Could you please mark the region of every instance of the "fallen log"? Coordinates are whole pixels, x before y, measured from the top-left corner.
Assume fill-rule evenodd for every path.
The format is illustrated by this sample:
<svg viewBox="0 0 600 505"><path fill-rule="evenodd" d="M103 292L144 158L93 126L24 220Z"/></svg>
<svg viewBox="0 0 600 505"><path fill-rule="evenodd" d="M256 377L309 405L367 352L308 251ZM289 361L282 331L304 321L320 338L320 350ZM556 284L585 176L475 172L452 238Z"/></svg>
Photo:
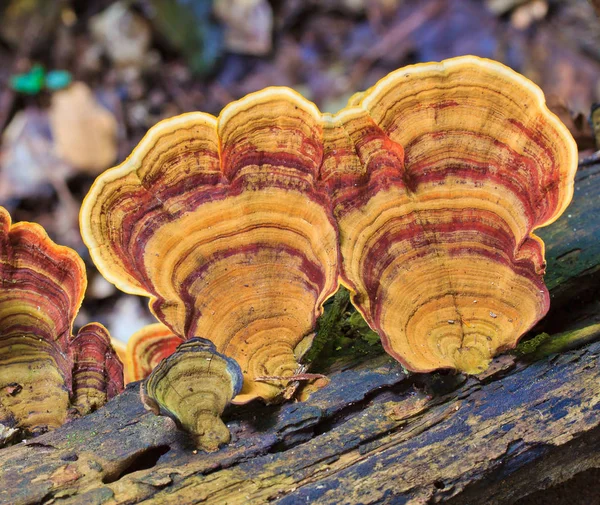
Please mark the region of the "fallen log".
<svg viewBox="0 0 600 505"><path fill-rule="evenodd" d="M329 375L331 382L302 402L271 406L256 403L228 411L224 417L233 435L233 442L211 455L194 449L186 435L176 430L171 420L145 411L139 399L139 383L130 384L125 392L96 412L34 439L0 450L0 504L38 504L213 503L217 504L276 503L286 504L431 503L508 504L538 489L567 480L575 474L600 465L600 343L593 341L600 333L594 323L600 322L600 208L600 165L592 165L578 174L574 201L560 220L539 233L547 243L548 283L553 299L551 311L533 333L544 331L551 335L563 332L558 338L546 337L541 345L520 346L520 352L498 357L488 372L475 378L449 373L409 374L376 346L366 355L333 346L327 368L310 370Z"/></svg>

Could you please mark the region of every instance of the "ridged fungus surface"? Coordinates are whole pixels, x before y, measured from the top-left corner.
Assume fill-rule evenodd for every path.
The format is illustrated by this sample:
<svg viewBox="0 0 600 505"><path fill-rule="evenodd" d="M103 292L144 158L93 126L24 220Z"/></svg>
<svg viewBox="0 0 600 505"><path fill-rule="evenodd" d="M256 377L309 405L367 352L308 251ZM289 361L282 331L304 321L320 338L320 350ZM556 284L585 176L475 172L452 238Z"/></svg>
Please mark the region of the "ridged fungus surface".
<svg viewBox="0 0 600 505"><path fill-rule="evenodd" d="M18 428L27 433L36 434L61 425L68 419L71 405L73 358L75 354L80 367L89 346L80 346L86 337L82 336L73 343L72 330L73 322L81 304L86 286L85 266L74 250L54 244L40 225L25 222L13 224L7 211L0 207L0 341L0 424L12 428ZM102 366L113 349L105 348L101 357ZM117 380L118 370L112 375ZM85 359L89 363L92 356Z"/></svg>
<svg viewBox="0 0 600 505"><path fill-rule="evenodd" d="M548 312L550 298L544 283L544 244L532 231L556 220L570 202L577 163L577 148L567 128L546 108L542 91L527 79L499 63L470 56L410 66L391 73L366 92L353 96L347 108L334 116L324 116L325 159L321 173L332 193L343 259L343 281L353 292L352 301L371 327L378 332L387 351L411 370L422 372L451 367L471 374L483 370L496 352L514 347L519 338Z"/></svg>
<svg viewBox="0 0 600 505"><path fill-rule="evenodd" d="M203 338L193 338L180 345L173 354L159 363L149 376L142 390L142 399L146 406L156 413L169 416L184 430L190 433L197 447L209 452L216 451L221 445L230 441L230 432L220 417L226 407L241 390L243 382L243 377L239 365L232 359L217 352L213 343Z"/></svg>
<svg viewBox="0 0 600 505"><path fill-rule="evenodd" d="M571 200L577 161L576 145L565 126L546 108L543 93L535 84L499 63L466 55L439 63L418 64L395 71L367 91L353 96L346 108L334 115L320 114L316 107L286 88L270 88L248 96L225 108L218 120L201 112L180 116L154 126L126 162L99 177L85 201L81 216L82 234L100 271L117 286L128 292L150 296L153 312L177 335L187 338L200 334L214 341L219 351L238 359L246 379L240 402L257 397L272 399L284 385L254 382L255 377L293 376L296 363L294 352L303 337L309 335L325 299L336 290L338 279L351 289L353 303L381 338L385 349L409 369L422 372L448 367L475 374L485 368L494 354L510 347L548 311L549 295L544 283L544 245L533 231L556 220Z"/></svg>
<svg viewBox="0 0 600 505"><path fill-rule="evenodd" d="M131 382L140 380L146 378L157 365L165 358L171 355L183 341L183 339L174 334L170 329L160 323L157 323L146 326L132 335L128 341L125 353L126 356L125 361L126 381Z"/></svg>
<svg viewBox="0 0 600 505"><path fill-rule="evenodd" d="M315 106L287 88L269 88L228 105L217 119L205 113L187 113L154 126L125 162L99 176L84 201L81 213L81 232L100 273L125 292L151 297L150 306L157 318L184 340L201 334L215 343L217 350L237 360L245 377L243 390L235 401L240 404L258 397L270 401L285 389L285 380L255 381L256 377L285 377L294 375L299 367L294 350L299 346L304 349L325 300L338 288L338 239L327 192L318 185L318 173L323 157L322 116Z"/></svg>
<svg viewBox="0 0 600 505"><path fill-rule="evenodd" d="M111 344L111 338L106 328L98 323L89 323L81 328L77 334L70 342L70 347L73 360L72 385L72 403L80 415L86 415L96 410L102 406L109 400L121 392L124 388L123 365Z"/></svg>

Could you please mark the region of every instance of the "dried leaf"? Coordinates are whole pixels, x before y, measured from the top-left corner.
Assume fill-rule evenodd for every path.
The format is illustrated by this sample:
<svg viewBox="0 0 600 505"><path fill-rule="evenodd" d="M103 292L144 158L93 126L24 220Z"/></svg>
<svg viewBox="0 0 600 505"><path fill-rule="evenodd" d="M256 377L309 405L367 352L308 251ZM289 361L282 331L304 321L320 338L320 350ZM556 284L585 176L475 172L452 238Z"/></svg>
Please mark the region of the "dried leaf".
<svg viewBox="0 0 600 505"><path fill-rule="evenodd" d="M116 136L117 132L117 122L112 113L98 103L94 97L92 92L83 82L76 82L68 89L56 92L53 96L50 111L50 121L57 154L71 165L91 174L96 174L107 168L115 160L117 152Z"/></svg>

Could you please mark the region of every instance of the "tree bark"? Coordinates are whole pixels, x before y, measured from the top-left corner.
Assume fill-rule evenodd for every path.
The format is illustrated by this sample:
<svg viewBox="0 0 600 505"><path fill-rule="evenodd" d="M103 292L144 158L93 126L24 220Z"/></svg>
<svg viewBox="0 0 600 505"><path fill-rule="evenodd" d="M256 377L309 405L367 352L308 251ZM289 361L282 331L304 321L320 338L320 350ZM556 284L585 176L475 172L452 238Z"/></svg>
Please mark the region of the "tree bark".
<svg viewBox="0 0 600 505"><path fill-rule="evenodd" d="M225 418L232 433L232 443L212 454L195 451L184 433L178 431L171 420L145 411L139 399L139 383L130 384L126 391L97 412L37 438L0 450L0 504L69 504L194 503L239 504L276 502L282 504L397 503L508 504L531 492L565 480L587 468L600 467L600 342L593 342L599 332L594 327L585 334L584 346L530 361L541 352L519 356L512 354L497 357L488 373L473 378L450 373L408 374L386 354L338 358L328 370L310 370L327 373L332 381L305 401L275 406L257 404L229 409ZM575 199L561 219L539 233L547 243L548 283L552 296L552 310L536 330L556 335L600 321L600 166L594 165L578 173ZM538 349L566 349L582 344L581 333L574 332L544 344Z"/></svg>

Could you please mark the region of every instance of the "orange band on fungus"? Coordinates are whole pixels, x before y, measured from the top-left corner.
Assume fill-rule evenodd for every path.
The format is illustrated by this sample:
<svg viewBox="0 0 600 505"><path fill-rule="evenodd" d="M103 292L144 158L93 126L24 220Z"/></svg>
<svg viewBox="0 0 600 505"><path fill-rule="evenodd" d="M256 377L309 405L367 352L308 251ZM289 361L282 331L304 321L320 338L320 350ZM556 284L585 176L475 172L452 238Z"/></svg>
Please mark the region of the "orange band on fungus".
<svg viewBox="0 0 600 505"><path fill-rule="evenodd" d="M496 352L510 347L547 312L550 298L542 280L545 266L543 244L533 231L554 221L570 203L577 160L576 145L567 130L546 107L541 89L500 63L468 56L445 61L412 66L393 72L366 92L353 95L347 108L335 115L324 115L289 89L270 88L246 97L225 108L218 120L201 112L180 116L154 126L125 163L99 177L85 201L81 216L82 234L101 273L123 290L151 297L151 309L174 333L187 339L200 334L214 341L218 350L238 360L246 378L239 402L258 397L273 399L282 389L274 383L253 383L258 376L292 376L295 368L294 349L311 330L326 298L336 290L339 252L343 258L341 280L353 290L353 302L380 337L386 350L413 371L453 368L468 372L480 372Z"/></svg>
<svg viewBox="0 0 600 505"><path fill-rule="evenodd" d="M71 364L68 348L73 321L82 301L86 285L85 268L79 256L71 249L54 244L40 225L25 222L13 224L7 211L0 207L0 276L2 283L0 290L0 423L37 432L59 426L66 421L71 385Z"/></svg>
<svg viewBox="0 0 600 505"><path fill-rule="evenodd" d="M127 342L125 367L127 382L137 381L146 378L161 361L175 352L176 348L183 342L183 339L174 334L169 328L160 323L156 323L145 327L133 334Z"/></svg>
<svg viewBox="0 0 600 505"><path fill-rule="evenodd" d="M125 375L126 369L127 355L126 348L126 344L119 340L115 338L111 337L110 342L111 340L111 346L116 354L119 360L122 364L124 369L124 375L125 383L131 382L131 380L128 380L126 374Z"/></svg>
<svg viewBox="0 0 600 505"><path fill-rule="evenodd" d="M236 402L245 402L254 398L273 399L283 390L284 383L255 382L253 378L267 376L293 376L298 366L294 350L313 329L323 303L338 287L338 239L327 193L319 187L318 178L323 152L321 115L315 106L289 89L270 88L248 96L226 107L218 120L204 113L186 114L163 122L152 128L125 163L99 176L85 200L81 212L81 232L97 267L106 278L124 291L151 297L151 310L177 335L187 339L198 335L211 339L218 350L239 362L245 377L243 389Z"/></svg>
<svg viewBox="0 0 600 505"><path fill-rule="evenodd" d="M467 56L441 62L415 65L391 73L366 92L354 96L348 108L334 116L325 116L325 158L322 173L332 192L340 235L344 282L354 291L353 302L373 329L378 332L387 351L411 370L424 372L440 368L455 368L472 374L483 370L497 351L514 347L518 339L548 311L550 297L542 280L545 266L543 243L532 231L553 221L564 211L572 196L577 159L576 145L565 126L547 109L540 88L500 63Z"/></svg>

